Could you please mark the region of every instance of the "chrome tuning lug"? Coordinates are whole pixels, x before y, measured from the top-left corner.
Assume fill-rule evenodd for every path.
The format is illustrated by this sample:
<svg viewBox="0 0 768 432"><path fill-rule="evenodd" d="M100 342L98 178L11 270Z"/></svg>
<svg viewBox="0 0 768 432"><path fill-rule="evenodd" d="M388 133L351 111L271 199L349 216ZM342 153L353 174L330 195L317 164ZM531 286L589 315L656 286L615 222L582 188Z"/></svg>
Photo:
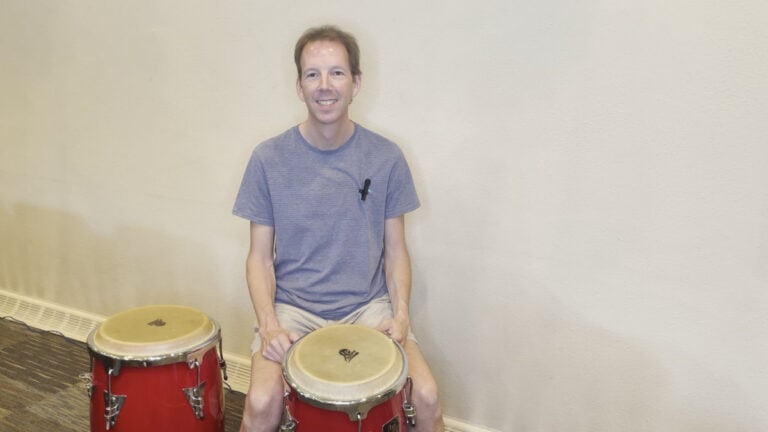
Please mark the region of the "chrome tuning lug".
<svg viewBox="0 0 768 432"><path fill-rule="evenodd" d="M201 420L204 419L204 392L205 382L201 382L201 372L198 360L194 360L189 363L190 368L197 368L197 383L194 387L184 388L183 391L191 407L196 418Z"/></svg>
<svg viewBox="0 0 768 432"><path fill-rule="evenodd" d="M410 401L412 396L413 386L413 382L411 377L408 377L406 381L406 388L404 392L403 410L407 424L411 426L416 426L416 417L415 408Z"/></svg>

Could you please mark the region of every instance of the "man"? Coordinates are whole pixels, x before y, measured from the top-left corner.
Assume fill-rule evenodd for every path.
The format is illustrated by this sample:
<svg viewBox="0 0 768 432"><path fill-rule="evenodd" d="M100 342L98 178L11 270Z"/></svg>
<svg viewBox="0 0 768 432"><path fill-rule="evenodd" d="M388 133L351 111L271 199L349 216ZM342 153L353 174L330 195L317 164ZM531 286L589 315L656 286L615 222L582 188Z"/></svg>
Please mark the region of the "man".
<svg viewBox="0 0 768 432"><path fill-rule="evenodd" d="M399 148L393 143L353 122L349 117L348 108L361 86L358 45L353 36L331 25L307 30L296 44L294 56L298 74L296 85L298 96L307 108L307 119L300 124L256 147L248 164L232 213L250 220L250 246L246 266L248 287L257 318L257 331L254 338L251 383L246 399L241 432L275 431L281 420L285 384L282 378L281 363L288 349L300 336L325 325L340 323L355 323L377 328L403 345L409 364L409 373L414 383L413 400L418 431L443 431L444 427L435 380L410 330L409 304L411 285L411 267L405 239L404 215L420 205L407 164Z"/></svg>

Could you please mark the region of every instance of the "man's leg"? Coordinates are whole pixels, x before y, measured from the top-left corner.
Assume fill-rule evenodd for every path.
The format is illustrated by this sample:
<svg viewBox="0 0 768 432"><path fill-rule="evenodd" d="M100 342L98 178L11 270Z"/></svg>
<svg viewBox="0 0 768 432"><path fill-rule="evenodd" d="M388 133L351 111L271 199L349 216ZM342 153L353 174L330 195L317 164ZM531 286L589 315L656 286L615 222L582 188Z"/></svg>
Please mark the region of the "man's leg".
<svg viewBox="0 0 768 432"><path fill-rule="evenodd" d="M280 364L263 358L260 352L255 352L252 357L250 385L245 399L243 415L240 432L273 432L277 430L281 420L283 409L284 382L282 376L282 369Z"/></svg>
<svg viewBox="0 0 768 432"><path fill-rule="evenodd" d="M415 409L416 419L416 427L412 430L420 432L444 432L444 425L439 397L437 384L427 363L420 350L418 344L412 340L407 340L404 347L409 363L409 374L413 381L413 394L411 397Z"/></svg>
<svg viewBox="0 0 768 432"><path fill-rule="evenodd" d="M408 375L413 379L413 394L411 398L415 409L416 419L416 427L413 431L422 432L444 432L444 425L437 385L433 375L424 357L421 352L416 338L409 328L407 339L404 347L409 365ZM392 308L388 298L378 298L341 321L350 322L376 328L384 319L392 317Z"/></svg>
<svg viewBox="0 0 768 432"><path fill-rule="evenodd" d="M251 380L248 392L246 396L243 417L240 432L249 432L276 431L281 421L284 408L284 394L287 388L282 376L282 365L264 358L261 353L261 341L257 324L254 330L254 339L251 346L252 353ZM275 304L275 311L280 325L287 330L303 335L323 326L327 323L325 320L299 308L283 304Z"/></svg>

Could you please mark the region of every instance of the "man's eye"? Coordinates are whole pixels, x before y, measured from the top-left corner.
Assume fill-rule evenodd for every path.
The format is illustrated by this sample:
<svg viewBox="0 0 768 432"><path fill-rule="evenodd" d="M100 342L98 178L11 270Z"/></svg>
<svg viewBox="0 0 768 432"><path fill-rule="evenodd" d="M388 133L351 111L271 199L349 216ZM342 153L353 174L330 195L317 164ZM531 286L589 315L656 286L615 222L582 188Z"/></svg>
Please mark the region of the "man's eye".
<svg viewBox="0 0 768 432"><path fill-rule="evenodd" d="M335 76L340 77L345 75L344 71L340 70L337 70L332 72L333 76Z"/></svg>
<svg viewBox="0 0 768 432"><path fill-rule="evenodd" d="M305 79L312 79L316 78L318 74L314 72L310 72L305 74Z"/></svg>

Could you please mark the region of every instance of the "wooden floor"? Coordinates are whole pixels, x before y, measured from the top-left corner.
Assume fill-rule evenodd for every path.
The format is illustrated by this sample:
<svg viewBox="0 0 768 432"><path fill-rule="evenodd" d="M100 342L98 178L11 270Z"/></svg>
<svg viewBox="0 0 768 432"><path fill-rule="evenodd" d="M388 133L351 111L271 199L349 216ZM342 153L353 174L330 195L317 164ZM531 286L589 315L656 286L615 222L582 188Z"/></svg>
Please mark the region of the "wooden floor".
<svg viewBox="0 0 768 432"><path fill-rule="evenodd" d="M0 319L0 432L84 432L90 430L89 420L90 402L84 381L79 376L90 371L90 358L85 344L54 334L36 330L6 319ZM241 417L244 395L238 392L225 390L225 432L238 432Z"/></svg>

